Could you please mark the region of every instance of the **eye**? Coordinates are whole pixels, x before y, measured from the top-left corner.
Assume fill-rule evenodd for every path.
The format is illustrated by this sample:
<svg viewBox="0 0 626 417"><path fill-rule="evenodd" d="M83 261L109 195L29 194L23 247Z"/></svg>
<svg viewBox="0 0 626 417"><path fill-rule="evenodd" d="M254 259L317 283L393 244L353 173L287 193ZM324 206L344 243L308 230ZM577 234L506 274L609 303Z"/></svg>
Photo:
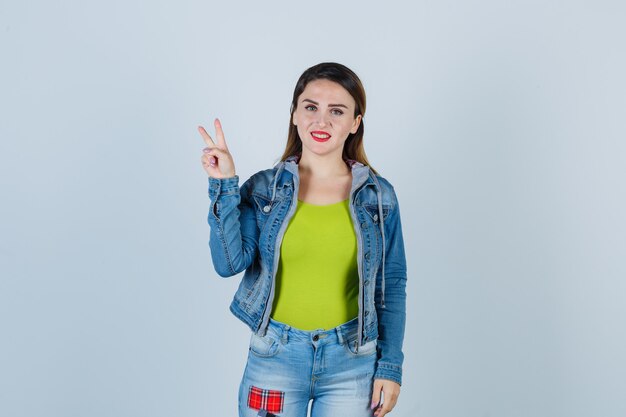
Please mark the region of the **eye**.
<svg viewBox="0 0 626 417"><path fill-rule="evenodd" d="M317 110L315 109L317 108L313 105L309 105L305 106L305 109L311 111Z"/></svg>
<svg viewBox="0 0 626 417"><path fill-rule="evenodd" d="M339 109L332 109L331 112L332 114L337 115L343 115L343 111Z"/></svg>

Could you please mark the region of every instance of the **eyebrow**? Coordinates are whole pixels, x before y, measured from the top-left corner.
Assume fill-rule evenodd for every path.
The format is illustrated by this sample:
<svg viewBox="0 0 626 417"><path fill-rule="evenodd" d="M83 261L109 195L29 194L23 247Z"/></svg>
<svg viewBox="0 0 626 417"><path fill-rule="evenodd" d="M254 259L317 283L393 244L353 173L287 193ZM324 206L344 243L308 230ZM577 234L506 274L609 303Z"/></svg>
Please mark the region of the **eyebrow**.
<svg viewBox="0 0 626 417"><path fill-rule="evenodd" d="M342 104L329 104L329 107L342 107L347 109L348 108L346 105ZM305 102L309 102L312 103L316 105L319 105L319 103L314 101L310 99L304 99L301 101Z"/></svg>

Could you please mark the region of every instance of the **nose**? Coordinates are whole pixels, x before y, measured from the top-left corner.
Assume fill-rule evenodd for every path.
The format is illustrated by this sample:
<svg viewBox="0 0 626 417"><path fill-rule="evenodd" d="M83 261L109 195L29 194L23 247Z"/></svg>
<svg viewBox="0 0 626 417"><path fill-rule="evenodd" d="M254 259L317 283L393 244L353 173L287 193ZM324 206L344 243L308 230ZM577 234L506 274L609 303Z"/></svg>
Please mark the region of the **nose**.
<svg viewBox="0 0 626 417"><path fill-rule="evenodd" d="M317 122L320 127L322 127L326 126L327 122L327 114L326 114L323 112L318 112L317 117Z"/></svg>

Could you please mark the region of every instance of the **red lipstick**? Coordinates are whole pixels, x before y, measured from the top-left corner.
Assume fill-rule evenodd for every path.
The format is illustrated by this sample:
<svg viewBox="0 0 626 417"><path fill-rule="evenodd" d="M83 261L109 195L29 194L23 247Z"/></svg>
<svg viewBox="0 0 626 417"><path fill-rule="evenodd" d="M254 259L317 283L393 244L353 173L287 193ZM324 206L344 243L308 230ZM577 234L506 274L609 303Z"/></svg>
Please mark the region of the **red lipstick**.
<svg viewBox="0 0 626 417"><path fill-rule="evenodd" d="M322 131L313 131L311 132L310 132L313 139L318 142L325 142L329 140L331 136L328 132Z"/></svg>

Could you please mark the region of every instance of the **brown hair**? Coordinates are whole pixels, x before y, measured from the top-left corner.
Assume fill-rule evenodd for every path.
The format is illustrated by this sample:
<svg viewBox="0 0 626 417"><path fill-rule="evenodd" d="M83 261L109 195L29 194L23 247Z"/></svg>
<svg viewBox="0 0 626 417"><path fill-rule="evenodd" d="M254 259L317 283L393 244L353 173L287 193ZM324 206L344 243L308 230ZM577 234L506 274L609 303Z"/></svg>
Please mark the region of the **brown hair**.
<svg viewBox="0 0 626 417"><path fill-rule="evenodd" d="M302 151L302 143L296 127L293 123L293 114L297 107L297 101L309 82L319 79L324 79L332 81L342 86L353 98L355 102L355 119L360 113L362 117L356 133L350 133L344 144L342 156L343 160L355 160L369 166L363 145L364 127L363 117L366 109L366 96L364 88L358 76L351 70L342 64L331 62L324 62L308 68L300 77L295 87L290 110L290 120L286 147L280 160L284 161L287 157L294 155L300 156ZM371 171L377 172L370 166Z"/></svg>

